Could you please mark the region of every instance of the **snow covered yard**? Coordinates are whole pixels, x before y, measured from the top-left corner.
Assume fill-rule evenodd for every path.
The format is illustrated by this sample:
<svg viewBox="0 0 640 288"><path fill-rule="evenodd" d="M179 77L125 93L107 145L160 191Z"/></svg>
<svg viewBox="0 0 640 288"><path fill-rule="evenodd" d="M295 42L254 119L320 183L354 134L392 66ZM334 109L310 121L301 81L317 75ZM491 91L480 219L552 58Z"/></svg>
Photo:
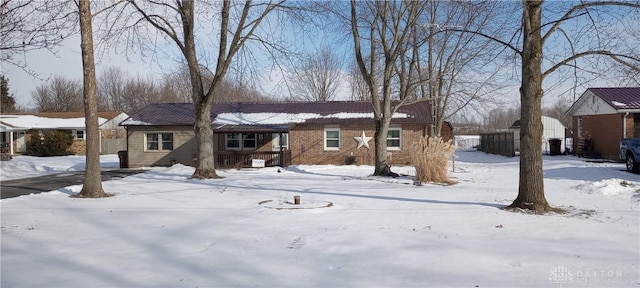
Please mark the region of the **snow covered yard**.
<svg viewBox="0 0 640 288"><path fill-rule="evenodd" d="M200 181L188 179L194 168L178 165L167 168L152 168L149 172L103 183L105 191L118 194L107 199L75 199L67 196L79 192L81 186L71 186L52 192L1 200L1 287L207 287L234 286L407 287L640 287L640 176L624 172L624 165L616 163L588 163L570 156L544 157L546 196L551 205L568 209L569 214L531 215L500 210L517 196L518 159L459 150L452 177L459 183L451 186L429 184L415 186L411 177L389 178L369 177L374 168L366 166L293 166L278 173L277 168L218 171L225 179ZM273 203L292 202L295 195L300 195L303 205L331 202L334 206L318 209L271 209L258 203L269 200ZM53 167L49 171L81 167L84 163L61 158L39 158L41 167ZM394 167L394 173L413 174L412 167ZM9 165L2 164L2 180L8 173ZM104 158L106 167L118 161Z"/></svg>

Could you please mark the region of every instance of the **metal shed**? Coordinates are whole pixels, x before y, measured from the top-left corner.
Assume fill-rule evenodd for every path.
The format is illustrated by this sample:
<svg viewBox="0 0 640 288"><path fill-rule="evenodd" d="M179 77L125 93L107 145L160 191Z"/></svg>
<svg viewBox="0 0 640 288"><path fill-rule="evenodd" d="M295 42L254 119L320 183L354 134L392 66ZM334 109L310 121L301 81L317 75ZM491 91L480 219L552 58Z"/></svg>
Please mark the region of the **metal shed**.
<svg viewBox="0 0 640 288"><path fill-rule="evenodd" d="M552 117L542 116L543 130L543 134L542 141L541 145L543 154L549 154L550 150L549 139L561 139L561 147L563 152L566 146L568 148L566 141L566 134L567 128L558 120ZM514 132L514 148L516 151L520 151L520 120L516 120L509 129Z"/></svg>

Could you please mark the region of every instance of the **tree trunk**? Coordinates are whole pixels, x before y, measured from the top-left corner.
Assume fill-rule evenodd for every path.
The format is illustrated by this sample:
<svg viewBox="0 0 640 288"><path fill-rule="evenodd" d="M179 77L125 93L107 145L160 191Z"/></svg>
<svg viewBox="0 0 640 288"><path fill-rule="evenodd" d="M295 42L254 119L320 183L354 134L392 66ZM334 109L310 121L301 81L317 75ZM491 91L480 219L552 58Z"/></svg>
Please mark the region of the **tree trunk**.
<svg viewBox="0 0 640 288"><path fill-rule="evenodd" d="M202 179L219 178L215 171L213 132L211 117L213 95L205 94L203 87L202 76L198 62L195 43L194 32L194 1L183 1L180 7L183 28L184 46L182 50L184 57L187 62L192 88L192 98L196 114L196 120L194 126L194 132L198 149L198 153L194 163L196 168L191 178ZM216 85L216 82L210 85Z"/></svg>
<svg viewBox="0 0 640 288"><path fill-rule="evenodd" d="M195 164L197 168L191 178L201 179L220 178L215 172L214 149L213 132L211 120L211 116L212 104L204 105L196 105L196 121L194 129L199 154Z"/></svg>
<svg viewBox="0 0 640 288"><path fill-rule="evenodd" d="M389 125L385 125L384 119L376 119L376 131L374 136L375 146L375 165L373 175L378 176L386 176L389 171L389 166L387 163L387 134L389 130Z"/></svg>
<svg viewBox="0 0 640 288"><path fill-rule="evenodd" d="M100 149L98 114L97 108L98 104L94 57L93 50L92 18L89 0L81 0L79 3L79 9L81 36L81 47L83 64L84 98L84 105L86 132L86 163L84 183L81 191L76 197L94 198L111 196L104 192L101 181L100 158Z"/></svg>
<svg viewBox="0 0 640 288"><path fill-rule="evenodd" d="M388 131L390 124L391 117L387 117L377 118L376 116L375 123L375 128L376 128L374 137L375 145L375 159L374 176L396 176L398 175L390 171L390 166L387 160L387 141Z"/></svg>
<svg viewBox="0 0 640 288"><path fill-rule="evenodd" d="M521 99L520 162L519 185L518 196L508 208L518 208L530 210L540 213L546 212L551 209L545 197L544 192L542 162L542 138L543 130L541 118L541 100L543 95L542 84L543 79L541 70L542 64L541 10L543 1L532 1L524 0L523 5L523 17L524 37L522 55L522 84L520 89Z"/></svg>

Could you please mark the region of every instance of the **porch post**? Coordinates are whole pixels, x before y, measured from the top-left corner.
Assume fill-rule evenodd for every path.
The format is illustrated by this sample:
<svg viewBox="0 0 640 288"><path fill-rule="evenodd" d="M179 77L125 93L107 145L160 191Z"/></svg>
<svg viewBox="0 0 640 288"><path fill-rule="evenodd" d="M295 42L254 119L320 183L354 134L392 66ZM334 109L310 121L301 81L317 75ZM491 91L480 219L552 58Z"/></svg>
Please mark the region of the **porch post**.
<svg viewBox="0 0 640 288"><path fill-rule="evenodd" d="M9 135L10 140L9 142L10 150L10 155L14 156L14 136L13 138L14 131L9 131L9 133L10 137Z"/></svg>
<svg viewBox="0 0 640 288"><path fill-rule="evenodd" d="M279 132L279 165L280 167L284 167L283 162L283 133L281 132Z"/></svg>

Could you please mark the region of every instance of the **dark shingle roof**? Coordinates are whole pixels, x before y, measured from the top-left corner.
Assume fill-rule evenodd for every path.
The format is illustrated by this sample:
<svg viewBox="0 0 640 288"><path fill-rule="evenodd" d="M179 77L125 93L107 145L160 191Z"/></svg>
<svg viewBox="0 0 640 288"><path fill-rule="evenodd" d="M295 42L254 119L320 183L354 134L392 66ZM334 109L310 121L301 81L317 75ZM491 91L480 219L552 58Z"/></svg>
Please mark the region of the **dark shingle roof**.
<svg viewBox="0 0 640 288"><path fill-rule="evenodd" d="M77 118L85 118L85 112L15 112L13 113L2 113L2 115L30 115L47 118L56 118L60 119ZM124 112L110 111L106 111L104 112L98 112L98 117L103 118L110 120L118 116Z"/></svg>
<svg viewBox="0 0 640 288"><path fill-rule="evenodd" d="M213 105L211 119L213 123L219 114L226 113L232 113L238 115L245 115L259 113L270 113L282 115L293 115L316 114L320 117L305 117L305 123L334 123L346 121L371 121L373 108L371 103L366 101L331 101L329 102L299 102L277 103L222 103ZM190 103L152 103L132 115L120 124L124 126L144 126L148 125L165 126L176 126L193 125L195 121L194 105ZM400 107L397 112L407 116L393 119L393 123L431 123L428 101L422 101ZM276 127L283 128L292 123L261 123L257 121L250 124L255 128L261 127ZM370 116L364 117L365 112Z"/></svg>
<svg viewBox="0 0 640 288"><path fill-rule="evenodd" d="M612 107L617 110L628 109L640 109L640 87L620 87L616 88L590 88L586 90L590 91L600 98Z"/></svg>

